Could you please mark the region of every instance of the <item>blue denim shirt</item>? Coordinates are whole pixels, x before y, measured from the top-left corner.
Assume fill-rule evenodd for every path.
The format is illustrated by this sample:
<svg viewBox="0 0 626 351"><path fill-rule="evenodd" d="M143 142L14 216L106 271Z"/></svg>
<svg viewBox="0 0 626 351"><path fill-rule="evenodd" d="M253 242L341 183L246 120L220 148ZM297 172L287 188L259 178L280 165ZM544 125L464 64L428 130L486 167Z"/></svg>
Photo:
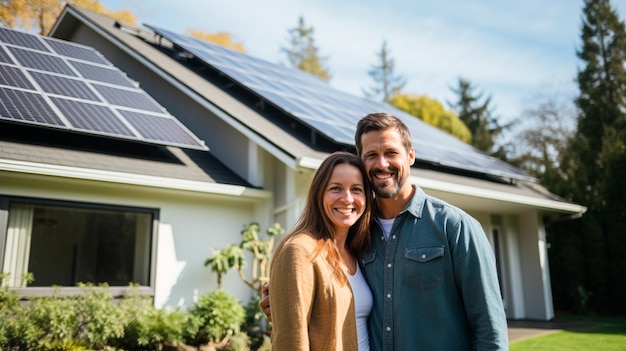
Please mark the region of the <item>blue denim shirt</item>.
<svg viewBox="0 0 626 351"><path fill-rule="evenodd" d="M415 186L415 193L409 204L395 219L388 239L385 239L380 224L375 220L372 226L372 247L360 260L374 298L374 302L369 324L371 350L425 350L430 351L477 350L508 350L508 334L506 318L500 293L493 251L481 226L476 220L461 210L442 201L426 195L419 187Z"/></svg>

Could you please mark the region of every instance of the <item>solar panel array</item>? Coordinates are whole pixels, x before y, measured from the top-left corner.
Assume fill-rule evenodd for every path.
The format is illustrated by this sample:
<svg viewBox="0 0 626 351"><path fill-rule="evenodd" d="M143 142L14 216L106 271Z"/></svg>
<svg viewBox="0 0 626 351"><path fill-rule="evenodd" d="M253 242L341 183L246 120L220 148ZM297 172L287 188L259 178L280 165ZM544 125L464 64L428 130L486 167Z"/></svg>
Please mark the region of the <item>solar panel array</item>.
<svg viewBox="0 0 626 351"><path fill-rule="evenodd" d="M447 133L429 125L417 118L387 104L359 97L336 90L327 83L317 77L299 70L268 62L215 44L150 25L146 25L156 33L229 77L296 118L303 123L338 143L354 145L354 134L358 120L370 112L389 112L402 119L411 131L416 157L424 161L458 169L518 179L532 179L527 174L507 163L483 153Z"/></svg>
<svg viewBox="0 0 626 351"><path fill-rule="evenodd" d="M135 85L125 74L115 67L93 48L77 44L0 27L0 119L103 136L132 140L163 145L172 145L187 148L206 150L205 144L146 93Z"/></svg>

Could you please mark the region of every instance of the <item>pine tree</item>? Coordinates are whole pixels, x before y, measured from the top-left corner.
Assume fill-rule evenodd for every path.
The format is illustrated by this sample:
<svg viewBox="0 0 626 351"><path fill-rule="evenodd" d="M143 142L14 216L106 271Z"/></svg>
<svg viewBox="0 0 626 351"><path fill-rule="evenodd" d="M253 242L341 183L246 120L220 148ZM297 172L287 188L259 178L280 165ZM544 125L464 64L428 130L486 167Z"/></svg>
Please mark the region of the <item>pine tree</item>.
<svg viewBox="0 0 626 351"><path fill-rule="evenodd" d="M394 75L395 61L391 56L388 50L386 41L383 41L381 49L377 54L379 60L377 64L372 65L371 69L368 71L368 75L374 80L374 85L368 89L363 91L366 96L372 98L379 98L383 101L389 102L392 96L401 92L407 82L403 77Z"/></svg>
<svg viewBox="0 0 626 351"><path fill-rule="evenodd" d="M569 154L563 166L569 176L571 199L588 207L587 213L579 220L559 226L553 238L556 244L552 254L563 262L556 273L557 282L568 288L570 294L575 291L591 292L592 296L589 302L592 309L598 312L626 313L626 302L622 298L626 293L626 283L623 278L623 273L626 269L626 235L624 231L626 220L626 189L624 182L626 171L626 34L624 22L620 21L609 0L584 0L581 35L582 45L577 54L584 64L576 76L580 92L576 100L578 109L577 128L569 146ZM577 258L580 264L567 259L566 255ZM569 301L570 305L581 304L575 299Z"/></svg>
<svg viewBox="0 0 626 351"><path fill-rule="evenodd" d="M469 128L471 135L471 144L478 149L492 155L506 160L505 153L502 148L496 148L496 139L501 132L509 126L501 126L493 115L490 104L491 102L491 97L487 97L481 103L482 97L482 93L475 93L475 88L469 81L459 78L458 87L451 90L458 95L458 99L456 103L448 103L451 108L454 109L461 121Z"/></svg>
<svg viewBox="0 0 626 351"><path fill-rule="evenodd" d="M298 26L288 30L289 34L289 46L281 50L286 53L292 67L310 73L319 77L326 81L330 79L329 70L323 64L324 59L320 57L318 51L313 35L314 31L313 27L306 27L304 18L300 16Z"/></svg>

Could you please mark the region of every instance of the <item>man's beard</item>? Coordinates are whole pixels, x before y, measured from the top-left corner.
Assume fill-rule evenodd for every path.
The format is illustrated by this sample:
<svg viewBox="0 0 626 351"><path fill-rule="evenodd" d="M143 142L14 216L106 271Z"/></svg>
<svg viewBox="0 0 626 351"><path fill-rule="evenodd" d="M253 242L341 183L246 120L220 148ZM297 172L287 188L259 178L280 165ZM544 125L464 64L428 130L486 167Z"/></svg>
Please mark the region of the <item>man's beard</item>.
<svg viewBox="0 0 626 351"><path fill-rule="evenodd" d="M407 181L407 177L398 178L398 174L397 170L392 170L394 171L392 177L396 181L392 183L394 184L378 185L372 182L372 185L374 192L377 197L384 198L388 199L393 197L399 193L399 191ZM372 179L375 179L375 173L370 175Z"/></svg>

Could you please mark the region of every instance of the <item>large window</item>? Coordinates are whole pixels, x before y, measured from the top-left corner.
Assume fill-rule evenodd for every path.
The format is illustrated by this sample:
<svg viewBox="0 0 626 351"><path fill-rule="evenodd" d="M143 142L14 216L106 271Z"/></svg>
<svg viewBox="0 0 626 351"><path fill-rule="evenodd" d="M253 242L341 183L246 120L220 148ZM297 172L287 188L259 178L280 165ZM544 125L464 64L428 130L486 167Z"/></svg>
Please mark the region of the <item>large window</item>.
<svg viewBox="0 0 626 351"><path fill-rule="evenodd" d="M151 286L151 272L155 222L158 214L157 210L108 206L80 203L54 202L31 199L2 197L0 201L0 239L2 271L10 273L9 286L17 288L25 286L22 277L25 273L32 273L35 279L27 287L74 287L79 283L107 284L112 287L126 287L132 283L142 286Z"/></svg>

